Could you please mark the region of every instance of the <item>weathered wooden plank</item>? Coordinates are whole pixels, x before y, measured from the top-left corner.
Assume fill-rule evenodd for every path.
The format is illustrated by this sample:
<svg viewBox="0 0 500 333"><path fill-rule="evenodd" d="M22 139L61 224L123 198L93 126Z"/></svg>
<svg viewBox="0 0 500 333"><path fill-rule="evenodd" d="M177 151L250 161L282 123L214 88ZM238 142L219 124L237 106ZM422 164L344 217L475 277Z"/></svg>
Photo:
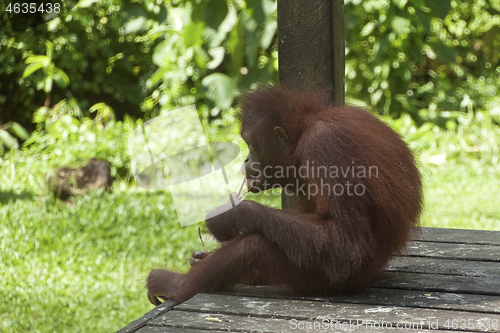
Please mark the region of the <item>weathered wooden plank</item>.
<svg viewBox="0 0 500 333"><path fill-rule="evenodd" d="M338 303L315 301L261 298L228 295L200 294L181 304L173 311L152 321L150 325L164 325L173 322L172 315L180 311L188 311L192 316L201 314L210 315L217 314L221 320L225 320L225 316L233 315L238 316L248 316L248 318L261 318L290 320L292 318L305 321L320 321L324 320L348 322L353 321L381 323L392 323L393 327L398 323L422 323L424 329L431 328L446 329L447 320L450 325L453 320L457 321L464 320L466 324L470 322L479 325L473 329L465 327L471 331L479 331L494 332L500 329L486 326L494 320L500 321L500 315L459 311L392 306L358 304ZM429 327L430 322L436 325Z"/></svg>
<svg viewBox="0 0 500 333"><path fill-rule="evenodd" d="M167 300L147 313L142 317L132 322L128 325L116 332L119 333L132 333L137 332L141 328L147 325L149 321L171 310L176 304L176 302L172 300Z"/></svg>
<svg viewBox="0 0 500 333"><path fill-rule="evenodd" d="M500 245L480 244L468 244L446 243L427 242L417 241L408 242L407 251L403 253L404 255L415 256L421 256L448 259L460 259L485 261L500 262Z"/></svg>
<svg viewBox="0 0 500 333"><path fill-rule="evenodd" d="M467 325L460 329L460 323L479 322L483 324L467 331L500 331L491 327L486 329L487 320L500 320L500 244L498 232L473 231L474 237L465 237L472 231L425 228L423 232L424 240L410 242L407 253L392 260L383 275L370 288L359 294L330 297L288 297L283 294L276 294L276 287L249 287L239 288L232 294L201 294L171 310L175 304L171 301L166 302L118 332L158 333L163 332L196 332L202 330L221 331L252 331L277 332L297 330L290 327L290 318L301 320L300 324L318 325L322 319L347 321L352 320L364 320L379 324L383 321L391 323L429 321L438 325L431 329L424 327L414 332L438 332L444 329L455 330L451 327L445 327L446 320L455 320L460 331L467 329ZM206 316L217 318L222 315L231 321L221 323L205 319ZM356 332L373 332L375 327L358 327ZM329 333L340 330L328 329ZM166 321L162 318L174 318Z"/></svg>
<svg viewBox="0 0 500 333"><path fill-rule="evenodd" d="M414 235L416 240L422 239L426 241L447 242L455 243L474 244L491 244L500 245L500 231L471 230L463 229L432 228L422 227L421 230L421 235Z"/></svg>
<svg viewBox="0 0 500 333"><path fill-rule="evenodd" d="M318 300L343 303L383 305L388 306L410 307L426 309L440 309L445 310L468 311L489 314L491 313L500 314L500 296L495 296L466 294L439 292L427 292L407 290L387 289L370 288L359 294L355 295L315 298Z"/></svg>
<svg viewBox="0 0 500 333"><path fill-rule="evenodd" d="M483 276L500 277L500 264L496 262L474 261L464 260L440 259L431 257L413 257L403 256L401 257L394 257L390 262L386 269L386 270L391 271L410 272L417 273L438 274L453 275L474 276L479 277Z"/></svg>
<svg viewBox="0 0 500 333"><path fill-rule="evenodd" d="M498 296L437 292L376 288L369 288L357 294L351 295L343 295L327 297L291 297L279 292L278 288L263 286L240 286L231 293L220 293L241 296L247 296L263 298L285 298L289 299L331 302L341 303L389 305L407 307L413 307L439 309L470 311L488 313L496 313L500 314L500 297Z"/></svg>
<svg viewBox="0 0 500 333"><path fill-rule="evenodd" d="M163 316L156 319L149 324L152 326L186 328L196 330L215 330L228 331L251 332L281 332L285 329L290 329L289 323L283 319L264 318L248 315L242 316L231 314L222 314L215 312L209 312L203 313L188 311L170 311L167 316Z"/></svg>
<svg viewBox="0 0 500 333"><path fill-rule="evenodd" d="M330 322L329 319L299 320L290 318L280 319L250 316L244 316L221 314L215 312L211 313L200 313L188 311L174 311L169 312L168 316L163 316L155 320L151 325L159 325L156 327L148 327L148 330L140 331L140 333L181 332L189 332L210 330L240 332L291 332L296 331L325 332L325 331L338 333L345 332L370 332L381 330L380 324L385 325L388 330L393 323L386 323L368 322L364 323L355 321L335 322ZM406 332L420 332L424 333L437 332L447 332L442 330L428 329L430 325L424 322L421 326L414 325L415 330L410 328L402 330ZM437 322L434 327L438 327ZM397 329L394 325L392 329Z"/></svg>
<svg viewBox="0 0 500 333"><path fill-rule="evenodd" d="M500 277L481 277L459 276L450 275L428 274L393 272L385 272L382 276L376 279L372 286L376 287L413 290L461 293L468 293L486 295L500 296Z"/></svg>
<svg viewBox="0 0 500 333"><path fill-rule="evenodd" d="M138 333L200 333L199 329L191 329L179 327L156 327L146 326L135 332ZM210 332L221 333L226 333L227 331L214 330L210 330Z"/></svg>

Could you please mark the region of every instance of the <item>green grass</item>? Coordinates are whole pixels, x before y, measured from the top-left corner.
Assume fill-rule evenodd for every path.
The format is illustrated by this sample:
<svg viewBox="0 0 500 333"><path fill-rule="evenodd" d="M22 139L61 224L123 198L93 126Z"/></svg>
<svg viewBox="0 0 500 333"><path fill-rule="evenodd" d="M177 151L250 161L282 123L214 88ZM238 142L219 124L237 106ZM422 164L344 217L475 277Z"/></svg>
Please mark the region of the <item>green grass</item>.
<svg viewBox="0 0 500 333"><path fill-rule="evenodd" d="M151 268L165 267L176 270L186 269L190 252L200 248L196 226L183 228L170 216L175 215L169 195L160 191L152 192L131 187L123 181L117 181L113 186L112 193L102 191L78 198L72 204L53 199L44 188L44 174L49 168L42 157L26 158L21 154L16 154L14 163L6 161L0 164L0 270L1 274L0 285L0 332L112 332L151 309L145 293L144 280Z"/></svg>
<svg viewBox="0 0 500 333"><path fill-rule="evenodd" d="M29 159L17 154L16 163L4 161L0 168L0 297L0 332L114 332L153 308L147 299L145 289L145 278L152 268L166 268L179 271L187 270L191 252L202 248L196 228L202 224L180 227L170 195L164 191L150 191L131 186L122 181L115 182L111 193L100 191L81 197L70 203L65 203L55 199L45 191L43 177L48 168L41 159ZM259 201L277 206L279 197L270 199L264 195ZM203 239L209 249L216 246L206 234Z"/></svg>
<svg viewBox="0 0 500 333"><path fill-rule="evenodd" d="M467 229L500 230L500 169L489 166L483 166L478 163L462 164L452 162L448 164L439 166L427 165L422 170L424 182L424 213L421 220L422 226Z"/></svg>
<svg viewBox="0 0 500 333"><path fill-rule="evenodd" d="M62 203L46 197L34 197L24 192L20 195L11 194L9 199L2 193L0 240L0 269L3 275L0 284L0 298L4 300L0 305L1 316L0 331L61 332L107 332L114 331L152 308L147 300L144 287L144 281L149 269L161 267L177 270L186 269L190 252L201 248L196 226L181 228L178 222L168 216L173 213L170 199L163 193L115 189L113 194L104 193L84 197L71 204Z"/></svg>
<svg viewBox="0 0 500 333"><path fill-rule="evenodd" d="M187 270L190 253L201 248L196 225L181 228L177 220L170 195L162 191L143 190L131 185L122 178L115 182L111 192L98 191L66 203L55 200L44 188L44 174L54 166L58 157L68 159L68 151L78 152L82 149L67 140L58 142L57 150L49 146L22 152L14 152L9 159L0 159L0 300L0 332L113 332L152 309L146 297L144 282L150 269L160 267L181 271ZM420 158L425 190L425 208L421 221L423 226L500 230L500 168L498 164L498 127L467 126L467 131L443 133L430 128L417 130L408 123L394 122L393 126L401 132ZM260 196L257 200L275 207L279 206L279 196ZM97 137L99 150L110 140ZM112 151L113 157L124 162L124 156ZM205 241L210 247L217 246L206 237Z"/></svg>

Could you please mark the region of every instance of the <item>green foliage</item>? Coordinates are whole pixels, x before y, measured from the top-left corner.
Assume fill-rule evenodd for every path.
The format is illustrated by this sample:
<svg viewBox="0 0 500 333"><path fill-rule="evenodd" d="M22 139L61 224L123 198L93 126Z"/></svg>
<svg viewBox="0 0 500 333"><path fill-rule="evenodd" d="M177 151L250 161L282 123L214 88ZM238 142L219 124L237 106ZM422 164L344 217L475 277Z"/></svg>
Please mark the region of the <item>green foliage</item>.
<svg viewBox="0 0 500 333"><path fill-rule="evenodd" d="M129 133L138 126L140 122L134 122L130 117L126 116L123 122L114 120L114 115L112 109L103 103L94 106L90 109L98 113L94 120L83 116L74 101L63 100L51 109L44 107L38 109L34 118L38 125L37 129L24 144L26 156L39 155L48 160L46 164L52 168L64 165L72 165L84 162L94 157L111 162L111 173L115 178L130 180L130 172L129 168L130 160L127 148Z"/></svg>
<svg viewBox="0 0 500 333"><path fill-rule="evenodd" d="M463 112L444 112L442 116L448 119L446 123L448 128L444 129L434 124L428 123L418 127L408 114L395 120L389 117L382 118L393 128L401 133L411 149L419 154L422 162L427 164L441 166L447 163L475 165L479 168L488 167L500 171L500 161L499 157L500 145L500 129L486 112L480 112L464 114Z"/></svg>
<svg viewBox="0 0 500 333"><path fill-rule="evenodd" d="M16 119L27 128L35 105L51 106L65 99L72 99L78 103L81 110L86 110L93 104L104 102L116 111L119 119L126 113L133 116L142 116L141 110L146 112L146 118L164 108L173 108L194 103L208 122L223 118L234 103L238 88L247 88L258 82L275 81L277 73L277 52L275 42L276 22L275 1L269 0L227 2L223 0L199 1L167 1L163 4L150 0L137 3L127 0L104 0L99 2L82 1L66 16L58 18L47 24L13 35L4 30L0 31L0 75L3 79L0 88L0 105L2 109L2 119ZM35 89L50 90L50 96L40 96ZM41 53L45 43L46 56L34 56ZM55 79L58 87L51 87ZM26 64L18 63L24 57Z"/></svg>
<svg viewBox="0 0 500 333"><path fill-rule="evenodd" d="M52 60L53 48L53 44L49 41L45 41L46 49L46 56L36 55L31 55L25 60L28 65L25 69L23 75L23 79L29 76L39 69L43 69L44 79L37 84L37 89L43 89L46 93L50 93L52 90L52 83L54 80L59 87L64 88L68 86L70 81L67 75L53 64Z"/></svg>
<svg viewBox="0 0 500 333"><path fill-rule="evenodd" d="M115 109L120 120L127 113L133 116L143 116L139 106L145 96L144 85L144 77L153 71L154 66L151 60L150 51L154 44L138 41L137 36L165 19L165 8L154 1L104 0L102 1L82 1L66 15L55 19L47 24L13 34L6 29L0 29L0 122L15 120L27 128L32 129L31 121L32 115L36 108L45 104L46 96L37 92L37 88L50 88L50 81L56 80L62 86L52 87L51 96L51 105L67 98L74 98L82 110L87 110L92 104L103 102ZM49 57L51 63L56 64L59 71L51 72ZM49 56L46 40L53 45L53 50ZM40 58L33 55L46 53L47 58ZM26 64L22 60L27 58L35 62ZM45 71L40 71L42 63L46 63ZM143 23L138 27L138 21Z"/></svg>
<svg viewBox="0 0 500 333"><path fill-rule="evenodd" d="M97 2L82 1L67 15L27 31L11 34L5 29L0 31L0 105L2 122L13 120L30 129L31 115L40 104L48 107L65 99L72 99L85 111L92 105L103 102L114 110L119 120L126 114L136 117L149 117L166 108L170 109L195 103L207 124L219 120L215 127L223 128L227 125L238 89L254 88L255 84L277 80L276 14L276 0L217 0L197 1L189 0L163 1L102 0ZM421 0L347 0L346 4L347 62L346 82L348 102L366 105L381 113L393 116L409 113L419 126L428 121L445 127L448 120L442 113L448 111L487 110L499 115L498 87L500 83L500 7L496 1L450 0L439 1ZM37 93L37 89L50 90L50 99ZM54 80L58 87L51 87Z"/></svg>
<svg viewBox="0 0 500 333"><path fill-rule="evenodd" d="M0 220L2 224L0 231L0 269L2 273L0 284L0 296L3 301L0 305L0 332L114 332L153 308L146 298L144 282L148 272L154 268L163 267L175 270L187 270L190 253L201 248L196 226L182 228L176 220L171 198L163 192L148 192L131 188L121 181L113 185L113 193L98 191L77 199L68 205L36 191L43 182L43 173L51 167L41 158L26 158L17 154L10 160L0 160Z"/></svg>
<svg viewBox="0 0 500 333"><path fill-rule="evenodd" d="M186 1L175 3L167 3L168 18L163 26L152 28L142 39L151 41L162 39L155 48L153 54L153 61L158 67L145 85L154 90L143 106L146 111L158 110L177 107L196 103L203 117L209 121L223 117L233 104L238 88L247 88L258 82L268 81L276 78L276 47L272 46L276 30L275 1L241 1L227 2L223 0L200 1Z"/></svg>
<svg viewBox="0 0 500 333"><path fill-rule="evenodd" d="M0 157L4 155L5 151L9 149L19 149L19 143L16 137L22 140L27 140L30 134L19 124L15 122L10 122L0 126Z"/></svg>
<svg viewBox="0 0 500 333"><path fill-rule="evenodd" d="M421 220L421 226L455 228L495 230L500 230L500 213L497 202L500 195L500 189L497 185L500 181L500 162L499 158L500 144L500 130L488 113L483 111L474 113L446 112L442 116L447 118L446 129L430 123L426 123L422 126L418 127L408 114L396 119L383 116L383 120L400 133L418 157L420 170L422 174L424 187L424 211Z"/></svg>
<svg viewBox="0 0 500 333"><path fill-rule="evenodd" d="M26 64L28 64L25 69L23 74L23 78L26 78L41 68L43 71L43 77L36 85L37 90L43 89L46 95L44 106L50 105L50 94L52 90L52 87L54 80L60 88L65 88L69 85L70 81L65 72L55 66L52 61L53 49L53 44L49 41L45 41L46 49L46 56L38 55L31 55L26 60Z"/></svg>
<svg viewBox="0 0 500 333"><path fill-rule="evenodd" d="M500 39L498 34L500 21L500 7L495 2L468 0L435 1L425 0L370 0L366 1L350 0L346 2L347 59L346 83L348 100L370 106L381 113L398 116L402 113L408 113L417 121L418 125L428 121L444 126L448 119L442 115L443 111L489 110L498 103L497 96L500 83L499 51Z"/></svg>
<svg viewBox="0 0 500 333"><path fill-rule="evenodd" d="M22 151L12 150L0 159L0 269L3 273L0 285L0 296L4 301L0 308L0 331L29 331L94 332L115 331L152 308L144 294L144 282L147 272L153 268L163 267L175 270L187 270L189 254L200 247L196 226L181 228L175 214L175 208L168 192L162 191L155 192L139 189L129 180L128 134L140 124L127 116L123 122L110 119L111 111L105 104L95 105L94 110L99 114L93 119L80 116L70 100L58 103L57 107L39 109L36 116L38 128L25 144ZM65 164L75 165L92 157L96 157L111 162L111 174L116 178L110 193L102 190L93 192L67 203L54 199L45 186L45 175L55 168ZM103 320L102 310L107 309Z"/></svg>
<svg viewBox="0 0 500 333"><path fill-rule="evenodd" d="M104 103L98 103L94 105L89 109L90 114L91 113L96 113L96 117L95 117L94 121L99 122L103 121L108 122L114 119L115 119L115 114L113 109L109 106Z"/></svg>

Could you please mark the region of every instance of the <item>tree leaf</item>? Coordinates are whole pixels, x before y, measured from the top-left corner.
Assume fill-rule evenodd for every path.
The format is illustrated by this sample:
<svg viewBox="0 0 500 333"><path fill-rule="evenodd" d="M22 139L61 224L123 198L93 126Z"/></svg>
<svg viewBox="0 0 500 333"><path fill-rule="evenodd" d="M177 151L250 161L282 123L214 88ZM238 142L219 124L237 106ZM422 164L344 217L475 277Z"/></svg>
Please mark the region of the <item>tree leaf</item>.
<svg viewBox="0 0 500 333"><path fill-rule="evenodd" d="M19 124L15 122L14 122L10 128L10 129L15 135L23 140L27 140L29 137L29 133Z"/></svg>
<svg viewBox="0 0 500 333"><path fill-rule="evenodd" d="M209 62L208 62L206 66L210 69L214 69L218 67L222 62L224 59L225 51L224 47L220 47L212 48L208 50L208 54L209 54L214 58Z"/></svg>
<svg viewBox="0 0 500 333"><path fill-rule="evenodd" d="M406 18L398 16L397 16L393 18L392 23L392 27L396 33L400 35L408 32L408 28L410 27L410 20Z"/></svg>
<svg viewBox="0 0 500 333"><path fill-rule="evenodd" d="M16 139L9 133L5 130L0 129L0 141L8 148L18 148L18 143Z"/></svg>
<svg viewBox="0 0 500 333"><path fill-rule="evenodd" d="M194 56L194 59L197 65L201 68L205 68L207 67L209 62L210 62L210 58L206 51L200 46L196 46L198 45L192 47ZM210 49L208 52L210 53Z"/></svg>
<svg viewBox="0 0 500 333"><path fill-rule="evenodd" d="M86 8L90 7L93 3L97 2L97 0L82 0L78 1L78 2L77 6L81 8Z"/></svg>
<svg viewBox="0 0 500 333"><path fill-rule="evenodd" d="M26 64L35 63L41 63L45 66L47 66L50 62L49 58L47 56L41 55L34 55L28 57L25 62Z"/></svg>
<svg viewBox="0 0 500 333"><path fill-rule="evenodd" d="M145 28L147 20L145 16L140 16L138 17L130 20L126 23L124 27L125 29L125 33L128 34L138 33L146 30Z"/></svg>
<svg viewBox="0 0 500 333"><path fill-rule="evenodd" d="M46 56L48 60L48 62L51 62L52 58L53 50L53 44L48 40L45 41L46 49Z"/></svg>
<svg viewBox="0 0 500 333"><path fill-rule="evenodd" d="M45 64L37 62L39 63L32 63L27 66L24 71L22 77L25 78L29 76L35 72L36 71L44 67L44 65Z"/></svg>
<svg viewBox="0 0 500 333"><path fill-rule="evenodd" d="M375 27L375 23L371 22L368 22L363 28L360 33L361 36L367 36L371 34Z"/></svg>
<svg viewBox="0 0 500 333"><path fill-rule="evenodd" d="M262 6L264 14L268 17L269 16L276 12L277 6L277 1L273 0L262 0Z"/></svg>
<svg viewBox="0 0 500 333"><path fill-rule="evenodd" d="M235 81L230 77L224 74L220 73L214 73L209 75L202 80L202 85L208 89L207 97L213 101L222 109L229 109L237 93L237 85Z"/></svg>
<svg viewBox="0 0 500 333"><path fill-rule="evenodd" d="M274 21L271 21L267 24L266 25L261 38L260 41L260 46L264 49L268 49L276 36L277 24L277 22L273 20Z"/></svg>
<svg viewBox="0 0 500 333"><path fill-rule="evenodd" d="M158 66L162 66L166 58L172 50L170 43L168 40L164 40L159 43L154 49L152 57L153 63Z"/></svg>
<svg viewBox="0 0 500 333"><path fill-rule="evenodd" d="M69 77L67 76L65 72L60 69L57 69L57 67L54 71L53 78L57 85L61 88L65 88L69 85L70 81Z"/></svg>
<svg viewBox="0 0 500 333"><path fill-rule="evenodd" d="M205 23L201 21L197 22L193 21L184 28L183 34L184 42L187 48L197 44L201 44L203 40L203 33L205 25Z"/></svg>
<svg viewBox="0 0 500 333"><path fill-rule="evenodd" d="M95 122L108 121L115 119L115 115L114 111L111 107L106 104L102 102L93 105L89 110L90 113L96 112L96 116L94 120Z"/></svg>
<svg viewBox="0 0 500 333"><path fill-rule="evenodd" d="M244 38L244 30L243 25L240 18L238 20L230 34L227 41L227 46L229 53L231 56L231 65L230 72L233 77L239 73L240 69L243 65L244 57L244 49L245 45Z"/></svg>
<svg viewBox="0 0 500 333"><path fill-rule="evenodd" d="M407 2L407 0L392 0L393 3L400 9L404 9L405 6ZM441 0L437 0L439 1Z"/></svg>

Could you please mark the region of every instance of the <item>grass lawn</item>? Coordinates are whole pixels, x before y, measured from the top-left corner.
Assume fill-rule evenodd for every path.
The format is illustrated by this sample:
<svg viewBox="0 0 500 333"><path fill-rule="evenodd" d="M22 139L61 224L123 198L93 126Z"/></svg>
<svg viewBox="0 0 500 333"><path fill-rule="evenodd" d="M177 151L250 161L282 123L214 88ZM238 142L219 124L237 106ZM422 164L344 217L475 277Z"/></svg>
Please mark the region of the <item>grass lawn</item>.
<svg viewBox="0 0 500 333"><path fill-rule="evenodd" d="M71 204L52 201L23 192L19 195L9 192L1 194L0 219L0 270L3 276L0 282L1 314L0 331L27 332L112 332L152 308L146 297L144 283L148 271L153 268L166 267L173 269L186 269L190 252L200 248L196 226L181 228L178 223L169 219L169 214L173 214L170 200L163 192L127 191L116 190L113 194L104 193L84 197Z"/></svg>
<svg viewBox="0 0 500 333"><path fill-rule="evenodd" d="M48 168L42 157L24 157L20 152L13 161L0 160L0 297L0 332L113 332L152 309L146 297L144 281L150 269L162 267L175 270L187 270L190 252L201 249L196 225L181 228L176 218L171 198L166 192L141 190L122 181L115 182L111 193L100 191L78 198L72 203L64 203L54 199L45 191L43 177ZM423 226L500 230L500 188L500 173L497 166L485 166L474 160L465 163L452 160L438 165L423 163L421 167L425 186L425 210L421 220ZM279 197L267 196L259 201L278 206Z"/></svg>
<svg viewBox="0 0 500 333"><path fill-rule="evenodd" d="M428 165L423 168L423 174L425 187L424 194L425 198L424 211L421 221L422 226L451 228L470 229L500 230L500 172L497 168L481 166L479 163L463 164L458 164L435 166Z"/></svg>

